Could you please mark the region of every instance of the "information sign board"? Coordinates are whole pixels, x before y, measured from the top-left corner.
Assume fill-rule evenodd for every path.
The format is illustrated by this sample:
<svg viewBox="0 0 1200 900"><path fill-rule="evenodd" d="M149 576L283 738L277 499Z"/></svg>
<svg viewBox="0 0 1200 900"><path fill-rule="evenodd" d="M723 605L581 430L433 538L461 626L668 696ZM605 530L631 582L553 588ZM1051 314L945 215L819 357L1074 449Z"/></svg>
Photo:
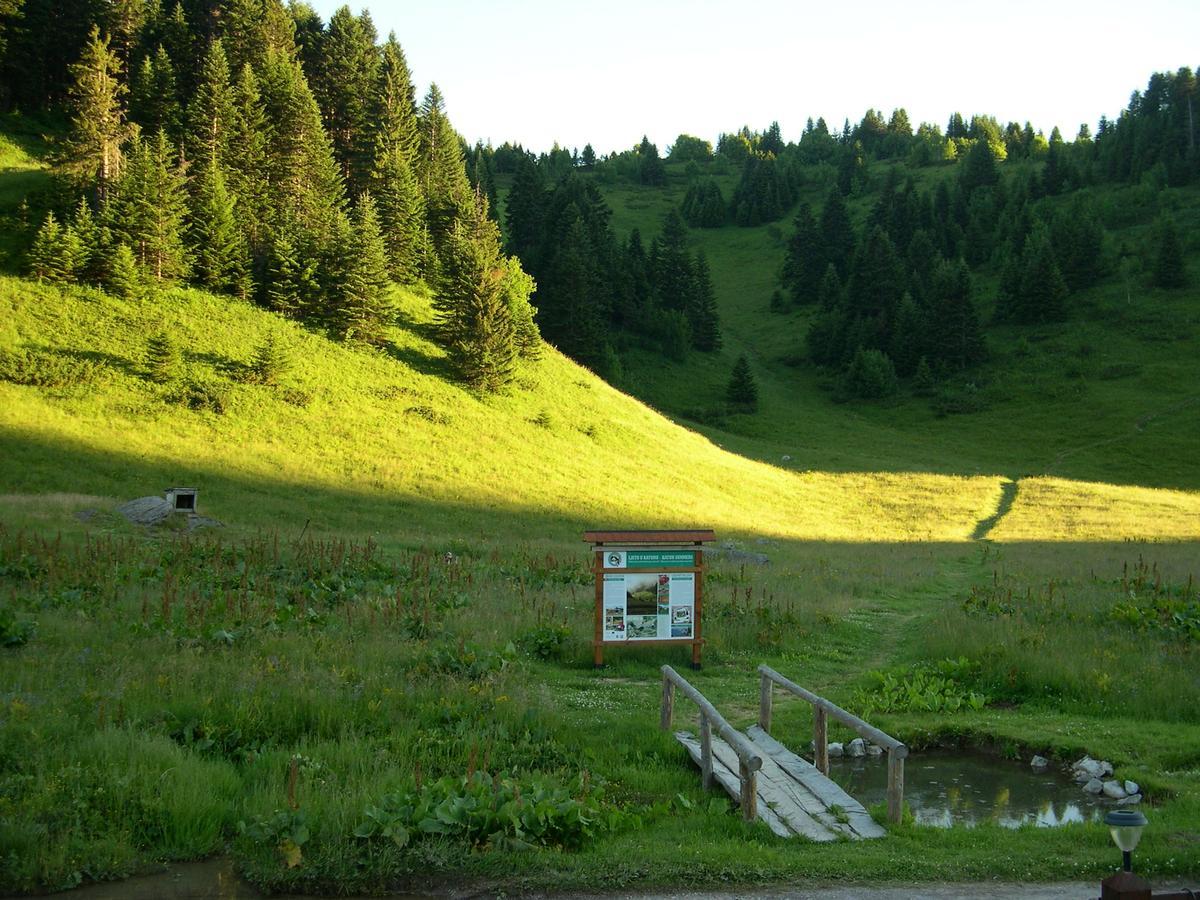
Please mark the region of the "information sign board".
<svg viewBox="0 0 1200 900"><path fill-rule="evenodd" d="M594 644L595 666L603 666L603 646L621 644L680 643L692 646L692 666L699 669L702 643L701 624L704 568L702 542L714 540L711 530L681 532L587 532L584 537L592 542L595 555L596 597L596 626Z"/></svg>

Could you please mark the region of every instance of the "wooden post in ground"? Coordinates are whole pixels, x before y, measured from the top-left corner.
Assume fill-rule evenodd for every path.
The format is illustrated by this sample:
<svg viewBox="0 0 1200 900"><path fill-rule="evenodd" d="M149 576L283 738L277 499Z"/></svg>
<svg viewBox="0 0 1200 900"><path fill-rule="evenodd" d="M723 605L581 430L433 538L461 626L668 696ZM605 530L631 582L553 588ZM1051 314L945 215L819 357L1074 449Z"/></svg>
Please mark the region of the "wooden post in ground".
<svg viewBox="0 0 1200 900"><path fill-rule="evenodd" d="M746 760L739 758L740 796L742 814L744 821L754 821L757 817L757 799L756 772L751 769Z"/></svg>
<svg viewBox="0 0 1200 900"><path fill-rule="evenodd" d="M700 717L702 785L706 790L710 788L713 780L712 731L711 721L707 715L701 712Z"/></svg>
<svg viewBox="0 0 1200 900"><path fill-rule="evenodd" d="M899 754L888 752L888 786L887 791L888 821L893 824L898 824L902 821L903 809L904 777L904 757Z"/></svg>
<svg viewBox="0 0 1200 900"><path fill-rule="evenodd" d="M664 673L663 678L661 716L660 725L661 729L669 731L671 728L673 713L674 693L674 684L668 676Z"/></svg>
<svg viewBox="0 0 1200 900"><path fill-rule="evenodd" d="M770 733L773 708L773 682L763 674L760 678L760 703L758 723L764 732Z"/></svg>
<svg viewBox="0 0 1200 900"><path fill-rule="evenodd" d="M828 776L829 772L827 712L822 706L813 706L814 764L822 775Z"/></svg>
<svg viewBox="0 0 1200 900"><path fill-rule="evenodd" d="M594 668L603 668L603 616L602 601L603 597L602 552L595 552L593 556L593 571L595 575L595 611L593 653Z"/></svg>

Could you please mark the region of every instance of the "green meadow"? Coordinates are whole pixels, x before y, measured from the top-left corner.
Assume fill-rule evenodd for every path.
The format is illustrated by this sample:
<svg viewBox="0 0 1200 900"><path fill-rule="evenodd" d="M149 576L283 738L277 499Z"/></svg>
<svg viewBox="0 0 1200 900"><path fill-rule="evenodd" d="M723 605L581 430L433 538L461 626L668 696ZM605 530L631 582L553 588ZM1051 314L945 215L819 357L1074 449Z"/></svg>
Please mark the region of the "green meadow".
<svg viewBox="0 0 1200 900"><path fill-rule="evenodd" d="M953 389L982 396L973 413L940 417L925 398L839 406L809 370L787 363L802 342L806 311L769 312L786 225L691 232L711 261L727 345L719 357L628 366L614 388L548 347L508 394L481 397L457 385L431 332L430 297L396 289L398 316L385 352L346 345L247 303L180 288L128 302L90 288L41 285L17 276L18 213L7 207L9 274L0 277L0 889L35 893L135 875L170 862L230 854L241 874L268 890L343 894L421 884L432 872L509 891L771 884L804 881L1100 880L1117 860L1103 825L939 830L903 821L881 841L801 846L741 820L723 793L705 792L683 749L658 728L661 664L685 665L683 649L615 649L603 671L591 668L592 588L585 528L711 526L724 548L770 557L766 566L714 553L706 577L704 669L687 675L739 727L755 720L759 662L855 711L882 710L878 684L939 663L950 673L941 698L984 694L982 709L936 703L872 712L872 722L914 747L974 745L1009 757L1106 758L1145 790L1150 823L1136 859L1152 880L1200 875L1200 593L1199 308L1194 293L1160 294L1114 276L1084 295L1078 316L1022 339L1000 331L987 366ZM176 484L199 488L199 510L223 528L144 530L113 513L117 504ZM682 193L682 174L671 169L668 192L605 186L618 233L638 226L649 237ZM734 358L748 350L761 390L757 415L713 415ZM184 349L180 379L159 384L145 374L147 337L166 329ZM249 361L269 333L293 361L278 385L255 384ZM5 138L0 193L41 176L24 143ZM812 733L807 707L777 699L775 733L801 751ZM1172 192L1182 234L1198 207L1194 190ZM1136 242L1146 224L1134 214L1115 239ZM1114 210L1137 201L1113 190Z"/></svg>

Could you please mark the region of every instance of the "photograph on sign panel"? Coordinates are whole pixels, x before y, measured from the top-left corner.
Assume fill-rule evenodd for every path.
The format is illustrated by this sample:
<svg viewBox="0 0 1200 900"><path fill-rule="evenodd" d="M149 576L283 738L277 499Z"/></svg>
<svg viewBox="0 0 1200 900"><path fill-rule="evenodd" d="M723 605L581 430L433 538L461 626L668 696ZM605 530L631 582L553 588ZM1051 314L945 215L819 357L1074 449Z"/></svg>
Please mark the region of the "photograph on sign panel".
<svg viewBox="0 0 1200 900"><path fill-rule="evenodd" d="M692 622L692 606L671 606L671 621L672 625L689 624Z"/></svg>
<svg viewBox="0 0 1200 900"><path fill-rule="evenodd" d="M657 615L657 604L658 600L657 589L659 581L659 576L655 574L625 574L625 583L627 612L631 615Z"/></svg>
<svg viewBox="0 0 1200 900"><path fill-rule="evenodd" d="M629 615L627 619L627 625L626 634L629 639L644 639L657 637L658 629L658 615Z"/></svg>
<svg viewBox="0 0 1200 900"><path fill-rule="evenodd" d="M604 627L605 631L616 632L624 631L625 627L625 611L623 607L615 606L605 608L604 621Z"/></svg>
<svg viewBox="0 0 1200 900"><path fill-rule="evenodd" d="M690 622L686 624L675 624L671 626L671 638L688 638L692 637L692 625Z"/></svg>

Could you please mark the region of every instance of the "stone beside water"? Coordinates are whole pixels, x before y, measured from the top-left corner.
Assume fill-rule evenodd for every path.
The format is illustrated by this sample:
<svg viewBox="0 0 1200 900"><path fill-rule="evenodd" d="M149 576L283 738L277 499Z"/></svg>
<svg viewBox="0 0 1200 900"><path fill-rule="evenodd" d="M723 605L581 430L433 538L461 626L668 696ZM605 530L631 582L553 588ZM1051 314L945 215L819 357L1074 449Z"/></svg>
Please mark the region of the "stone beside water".
<svg viewBox="0 0 1200 900"><path fill-rule="evenodd" d="M1102 790L1104 795L1112 799L1118 800L1123 799L1128 795L1121 783L1115 780L1111 780L1103 783Z"/></svg>
<svg viewBox="0 0 1200 900"><path fill-rule="evenodd" d="M855 738L849 742L845 749L846 755L853 757L862 757L866 755L865 741L861 738Z"/></svg>
<svg viewBox="0 0 1200 900"><path fill-rule="evenodd" d="M1039 755L1034 755L1030 762L1031 769L1043 769L1049 766L1049 760Z"/></svg>

